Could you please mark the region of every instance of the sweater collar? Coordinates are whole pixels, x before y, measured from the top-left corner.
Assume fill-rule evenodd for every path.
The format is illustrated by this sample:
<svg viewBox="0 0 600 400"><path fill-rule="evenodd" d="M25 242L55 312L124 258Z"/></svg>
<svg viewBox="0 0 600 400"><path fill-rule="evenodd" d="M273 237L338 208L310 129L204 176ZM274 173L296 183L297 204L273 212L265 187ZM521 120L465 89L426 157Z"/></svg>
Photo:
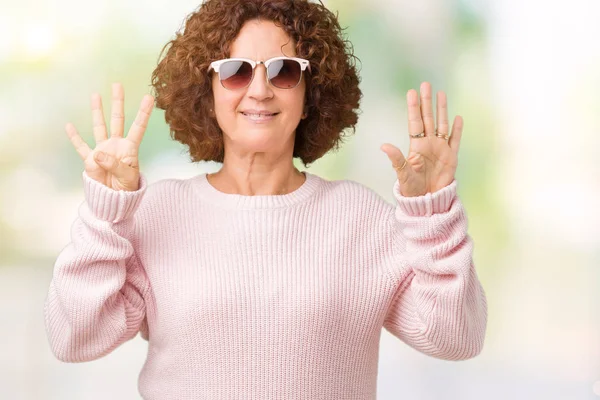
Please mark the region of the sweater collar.
<svg viewBox="0 0 600 400"><path fill-rule="evenodd" d="M254 195L256 196L223 193L210 184L207 178L207 174L202 174L197 177L196 187L203 200L223 208L234 209L272 209L290 207L308 200L317 190L321 183L321 178L304 170L306 178L304 183L297 189L287 194L279 195Z"/></svg>

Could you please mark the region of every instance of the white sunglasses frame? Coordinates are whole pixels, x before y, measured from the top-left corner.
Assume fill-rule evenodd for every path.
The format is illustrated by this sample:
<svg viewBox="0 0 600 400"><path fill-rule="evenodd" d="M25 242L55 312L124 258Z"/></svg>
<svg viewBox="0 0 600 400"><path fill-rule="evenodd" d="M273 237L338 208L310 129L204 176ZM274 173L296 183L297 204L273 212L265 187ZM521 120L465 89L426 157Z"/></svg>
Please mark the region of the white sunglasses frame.
<svg viewBox="0 0 600 400"><path fill-rule="evenodd" d="M294 57L288 57L283 56L279 57L276 57L263 61L247 59L248 58L228 58L212 62L209 67L208 72L212 69L219 75L219 81L226 90L240 90L248 87L254 79L256 66L260 64L264 65L266 70L267 80L270 85L278 89L288 90L297 87L300 83L305 70L306 68L310 72L311 70L309 61L305 59ZM299 62L301 69L301 74L297 84L293 87L287 88L279 88L271 83L271 78L269 77L268 68L271 62L280 60L293 60ZM220 76L219 69L220 66L227 61L244 61L249 63L252 67L252 77L247 85L238 89L229 89L224 86Z"/></svg>

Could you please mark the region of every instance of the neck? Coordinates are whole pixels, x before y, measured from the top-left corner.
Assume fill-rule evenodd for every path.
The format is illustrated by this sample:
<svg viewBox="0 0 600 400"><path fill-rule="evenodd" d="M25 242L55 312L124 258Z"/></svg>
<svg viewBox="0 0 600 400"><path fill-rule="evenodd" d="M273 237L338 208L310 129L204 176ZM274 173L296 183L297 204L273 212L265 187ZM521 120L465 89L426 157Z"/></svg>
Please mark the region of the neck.
<svg viewBox="0 0 600 400"><path fill-rule="evenodd" d="M305 176L298 169L294 167L292 160L288 158L279 162L271 163L257 163L255 159L245 163L235 163L230 161L226 158L221 169L216 173L207 175L208 182L219 191L230 194L236 194L249 196L262 195L281 195L291 193L300 187L305 182Z"/></svg>

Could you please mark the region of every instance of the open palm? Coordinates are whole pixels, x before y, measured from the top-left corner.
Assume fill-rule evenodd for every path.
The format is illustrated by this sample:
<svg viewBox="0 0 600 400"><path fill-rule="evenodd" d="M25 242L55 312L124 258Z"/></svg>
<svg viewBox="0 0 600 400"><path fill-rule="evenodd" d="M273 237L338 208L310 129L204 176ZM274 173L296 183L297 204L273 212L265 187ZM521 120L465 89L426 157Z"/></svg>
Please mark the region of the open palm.
<svg viewBox="0 0 600 400"><path fill-rule="evenodd" d="M445 92L437 92L437 130L433 110L431 85L425 81L420 88L421 95L420 100L416 91L412 89L407 92L408 114L408 129L411 136L408 158L396 147L388 143L384 144L381 148L387 155L396 171L400 185L401 195L408 197L419 196L442 189L453 181L458 163L458 153L463 124L462 118L458 116L454 119L451 135L449 131L447 101Z"/></svg>
<svg viewBox="0 0 600 400"><path fill-rule="evenodd" d="M123 137L124 129L124 94L122 85L113 83L112 92L112 101L110 137L108 137L104 117L101 98L98 94L93 94L91 101L93 125L93 133L96 145L93 150L85 143L71 123L67 124L65 129L71 142L84 162L85 171L89 177L115 190L136 191L139 187L139 161L138 157L139 147L143 138L155 99L150 95L144 96L135 119L126 137Z"/></svg>

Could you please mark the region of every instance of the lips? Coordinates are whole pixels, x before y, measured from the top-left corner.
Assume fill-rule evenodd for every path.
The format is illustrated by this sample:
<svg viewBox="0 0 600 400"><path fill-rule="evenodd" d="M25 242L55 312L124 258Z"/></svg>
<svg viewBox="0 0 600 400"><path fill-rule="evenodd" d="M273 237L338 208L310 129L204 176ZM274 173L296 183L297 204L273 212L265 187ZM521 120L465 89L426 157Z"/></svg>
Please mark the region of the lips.
<svg viewBox="0 0 600 400"><path fill-rule="evenodd" d="M246 116L256 117L256 118L273 116L278 114L280 113L274 112L262 111L258 112L248 111L242 111L241 113Z"/></svg>
<svg viewBox="0 0 600 400"><path fill-rule="evenodd" d="M272 114L251 114L241 113L246 120L252 123L257 124L267 123L275 119L275 118L278 113Z"/></svg>

